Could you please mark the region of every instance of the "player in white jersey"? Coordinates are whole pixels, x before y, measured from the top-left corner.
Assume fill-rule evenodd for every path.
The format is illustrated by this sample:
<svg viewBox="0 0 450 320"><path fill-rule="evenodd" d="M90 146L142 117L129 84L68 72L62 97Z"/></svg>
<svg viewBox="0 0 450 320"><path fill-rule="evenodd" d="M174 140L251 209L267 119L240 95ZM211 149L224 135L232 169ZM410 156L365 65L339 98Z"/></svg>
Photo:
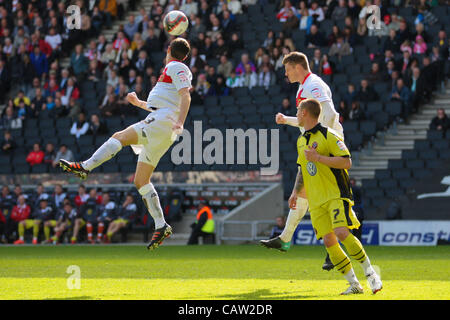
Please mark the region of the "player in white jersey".
<svg viewBox="0 0 450 320"><path fill-rule="evenodd" d="M319 122L323 125L334 130L339 135L343 137L343 128L339 121L339 115L336 111L333 104L331 91L328 85L318 76L310 71L307 57L303 53L297 52L292 52L283 59L286 71L286 75L291 83L300 82L296 97L296 106L298 107L301 101L309 98L313 98L319 101L322 107L322 111L319 117ZM274 248L285 252L290 248L292 236L306 212L308 208L308 203L304 186L299 197L292 195L289 201L290 210L285 228L280 236L269 240L261 240L261 245L270 248ZM303 132L298 123L297 117L288 117L278 112L276 119L276 124L286 124L297 127ZM330 270L334 267L327 254L326 260L323 266L324 270Z"/></svg>
<svg viewBox="0 0 450 320"><path fill-rule="evenodd" d="M172 232L172 228L166 223L157 192L150 180L153 172L160 159L173 143L178 135L182 133L184 124L190 105L191 99L190 92L192 77L192 73L182 61L186 59L190 51L190 45L185 39L177 38L171 42L167 51L165 68L154 88L150 92L147 101L139 100L135 92L127 94L127 99L130 104L150 112L146 119L128 127L124 130L113 134L88 160L80 162L70 162L60 158L60 165L64 170L78 175L81 179L85 179L92 170L113 157L125 146L132 146L135 153L139 154L134 183L155 223L155 229L152 239L147 248L152 249L157 248Z"/></svg>

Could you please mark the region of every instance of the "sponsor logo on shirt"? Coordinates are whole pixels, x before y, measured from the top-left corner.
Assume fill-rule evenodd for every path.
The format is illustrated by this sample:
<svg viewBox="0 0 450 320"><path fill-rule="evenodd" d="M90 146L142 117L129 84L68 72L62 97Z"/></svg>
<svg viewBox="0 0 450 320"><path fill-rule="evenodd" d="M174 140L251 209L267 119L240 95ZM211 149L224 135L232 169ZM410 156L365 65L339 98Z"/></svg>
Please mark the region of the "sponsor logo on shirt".
<svg viewBox="0 0 450 320"><path fill-rule="evenodd" d="M343 142L339 140L337 141L337 145L341 151L343 151L347 150L346 146L345 146L344 142Z"/></svg>
<svg viewBox="0 0 450 320"><path fill-rule="evenodd" d="M312 162L308 162L306 166L307 170L310 175L311 176L315 176L317 172L317 168L316 165Z"/></svg>
<svg viewBox="0 0 450 320"><path fill-rule="evenodd" d="M311 90L311 93L314 98L319 98L321 97L321 93L319 89L320 88L315 88Z"/></svg>

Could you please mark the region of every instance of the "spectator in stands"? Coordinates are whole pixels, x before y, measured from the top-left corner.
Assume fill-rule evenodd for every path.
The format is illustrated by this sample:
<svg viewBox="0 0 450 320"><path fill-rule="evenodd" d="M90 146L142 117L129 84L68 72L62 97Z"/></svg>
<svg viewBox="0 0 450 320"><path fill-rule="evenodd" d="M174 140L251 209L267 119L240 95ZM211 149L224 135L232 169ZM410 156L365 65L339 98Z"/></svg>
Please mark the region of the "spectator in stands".
<svg viewBox="0 0 450 320"><path fill-rule="evenodd" d="M311 7L309 11L309 15L313 17L313 23L319 23L325 19L324 11L323 10L319 5L317 1L313 1L311 4Z"/></svg>
<svg viewBox="0 0 450 320"><path fill-rule="evenodd" d="M9 242L13 233L18 229L18 224L24 221L30 217L31 212L31 208L26 202L26 198L22 195L17 198L17 203L12 209L11 216L6 221L5 229L4 238L7 242Z"/></svg>
<svg viewBox="0 0 450 320"><path fill-rule="evenodd" d="M309 62L311 72L318 74L320 73L320 63L322 58L321 54L321 50L317 48L317 49L314 50L314 53L312 58Z"/></svg>
<svg viewBox="0 0 450 320"><path fill-rule="evenodd" d="M413 111L417 111L420 103L427 101L430 97L427 92L423 77L421 75L419 67L413 67L412 71L412 75L405 79L405 85L410 89L412 96L412 101Z"/></svg>
<svg viewBox="0 0 450 320"><path fill-rule="evenodd" d="M29 164L31 166L38 165L36 164L41 164L43 161L44 156L44 152L42 151L39 143L34 143L33 146L33 150L27 155L26 160Z"/></svg>
<svg viewBox="0 0 450 320"><path fill-rule="evenodd" d="M116 0L100 0L99 4L98 2L98 7L102 14L105 16L106 20L107 27L108 29L111 27L112 19L116 17L117 17L117 4Z"/></svg>
<svg viewBox="0 0 450 320"><path fill-rule="evenodd" d="M408 103L410 99L410 92L408 88L404 85L404 82L402 78L398 78L400 79L397 79L396 84L393 88L391 94L391 100L396 100L400 101L404 104Z"/></svg>
<svg viewBox="0 0 450 320"><path fill-rule="evenodd" d="M299 20L294 11L290 10L288 12L287 10L286 20L283 24L283 31L287 34L291 34L291 30L296 29L298 28L299 24Z"/></svg>
<svg viewBox="0 0 450 320"><path fill-rule="evenodd" d="M329 55L332 56L338 56L340 60L343 56L351 55L352 49L349 44L350 43L344 42L343 36L339 35L336 42L331 47L329 51Z"/></svg>
<svg viewBox="0 0 450 320"><path fill-rule="evenodd" d="M30 97L25 96L25 94L23 90L19 90L17 97L13 100L14 104L15 107L19 107L19 103L22 101L26 104L24 105L30 106L31 102L29 98Z"/></svg>
<svg viewBox="0 0 450 320"><path fill-rule="evenodd" d="M320 32L319 31L318 27L316 24L312 24L310 29L310 33L306 35L305 40L305 46L308 48L314 48L323 46L326 44L326 40L322 33Z"/></svg>
<svg viewBox="0 0 450 320"><path fill-rule="evenodd" d="M65 117L67 114L67 109L62 103L61 99L59 98L55 98L55 103L54 107L50 110L49 115L49 117L56 119Z"/></svg>
<svg viewBox="0 0 450 320"><path fill-rule="evenodd" d="M341 33L338 26L333 24L332 31L327 38L328 44L328 46L332 46L335 42L336 44L337 39L341 34Z"/></svg>
<svg viewBox="0 0 450 320"><path fill-rule="evenodd" d="M369 85L369 81L367 79L363 79L362 81L361 79L361 86L358 92L357 97L358 100L365 103L368 102L374 101L378 99L378 95L374 89Z"/></svg>
<svg viewBox="0 0 450 320"><path fill-rule="evenodd" d="M256 72L254 72L251 65L249 64L245 64L245 71L244 73L240 75L240 79L241 85L239 86L247 87L250 89L257 85L258 83L258 78Z"/></svg>
<svg viewBox="0 0 450 320"><path fill-rule="evenodd" d="M30 59L35 71L36 75L40 78L43 74L48 72L49 68L48 64L48 60L45 54L42 53L38 45L34 47L33 51L30 55Z"/></svg>
<svg viewBox="0 0 450 320"><path fill-rule="evenodd" d="M358 96L358 92L355 90L355 86L354 85L350 83L347 87L347 90L344 95L343 98L347 106L351 106L352 102L356 100Z"/></svg>
<svg viewBox="0 0 450 320"><path fill-rule="evenodd" d="M77 139L82 135L86 134L89 128L89 124L86 120L85 115L82 111L78 116L78 120L75 122L73 124L70 131L70 134L75 135L75 136Z"/></svg>
<svg viewBox="0 0 450 320"><path fill-rule="evenodd" d="M68 111L68 117L73 121L78 118L78 117L81 112L81 108L76 99L70 98L69 102Z"/></svg>
<svg viewBox="0 0 450 320"><path fill-rule="evenodd" d="M249 65L253 73L254 72L256 71L256 68L254 64L250 61L249 56L247 53L245 53L241 55L241 61L236 68L235 71L238 76L240 76L246 72L246 65Z"/></svg>
<svg viewBox="0 0 450 320"><path fill-rule="evenodd" d="M400 51L403 52L407 51L409 54L410 57L412 54L412 47L411 43L409 39L406 40L402 43L400 47Z"/></svg>
<svg viewBox="0 0 450 320"><path fill-rule="evenodd" d="M367 35L367 26L366 19L364 18L360 18L358 21L358 26L357 24L356 32L360 39L361 39Z"/></svg>
<svg viewBox="0 0 450 320"><path fill-rule="evenodd" d="M98 135L104 135L108 133L108 130L105 123L104 122L100 120L99 116L96 114L92 114L91 117L89 125L89 129L88 134L91 134L95 136Z"/></svg>
<svg viewBox="0 0 450 320"><path fill-rule="evenodd" d="M75 195L74 201L76 206L79 208L84 204L89 197L89 194L86 193L86 187L82 184L80 184L78 189L78 193L76 197Z"/></svg>
<svg viewBox="0 0 450 320"><path fill-rule="evenodd" d="M276 225L272 228L270 238L271 239L278 237L283 231L285 227L286 223L286 217L284 216L278 216L276 219Z"/></svg>
<svg viewBox="0 0 450 320"><path fill-rule="evenodd" d="M289 0L285 0L284 2L284 6L283 7L276 16L279 21L283 23L287 21L289 12L296 13L296 10L294 6L293 7L291 3Z"/></svg>
<svg viewBox="0 0 450 320"><path fill-rule="evenodd" d="M348 119L354 121L360 121L365 119L365 116L363 111L360 107L360 105L359 101L353 101L351 104L351 108L348 114Z"/></svg>
<svg viewBox="0 0 450 320"><path fill-rule="evenodd" d="M227 55L222 55L220 58L220 63L217 68L217 72L218 74L223 76L223 77L227 78L230 76L232 69L233 71L233 66L226 56Z"/></svg>
<svg viewBox="0 0 450 320"><path fill-rule="evenodd" d="M258 86L263 86L267 91L269 88L269 87L275 84L275 80L276 80L275 76L271 70L270 69L268 65L263 65L260 72L258 74Z"/></svg>
<svg viewBox="0 0 450 320"><path fill-rule="evenodd" d="M128 24L127 22L124 26L124 31L127 36L129 39L133 39L133 38L135 34L138 30L138 24L135 20L135 16L132 14L131 13L128 17Z"/></svg>
<svg viewBox="0 0 450 320"><path fill-rule="evenodd" d="M71 159L66 161L74 161L75 159L73 153L70 149L68 149L67 145L63 144L62 144L59 149L59 150L56 155L55 160L53 163L53 167L55 167L59 164L59 160L62 159Z"/></svg>
<svg viewBox="0 0 450 320"><path fill-rule="evenodd" d="M0 60L0 102L3 102L6 92L8 92L10 87L10 74L8 68L4 66L6 62L1 57Z"/></svg>
<svg viewBox="0 0 450 320"><path fill-rule="evenodd" d="M413 49L413 53L418 54L425 54L427 50L427 45L421 35L417 35L415 39L415 41Z"/></svg>
<svg viewBox="0 0 450 320"><path fill-rule="evenodd" d="M347 5L345 0L339 0L338 2L338 6L336 6L332 12L331 17L331 19L335 21L342 20L347 16L348 10Z"/></svg>
<svg viewBox="0 0 450 320"><path fill-rule="evenodd" d="M120 208L117 219L113 220L109 225L106 236L106 242L108 243L111 241L112 237L116 232L125 227L129 224L132 219L134 219L137 212L137 207L134 200L133 196L130 194L128 194L124 202Z"/></svg>
<svg viewBox="0 0 450 320"><path fill-rule="evenodd" d="M399 23L399 28L397 32L399 43L403 43L406 40L411 39L411 34L408 27L407 23L403 18Z"/></svg>
<svg viewBox="0 0 450 320"><path fill-rule="evenodd" d="M54 188L54 192L51 197L51 201L57 210L58 209L62 209L64 199L66 199L66 193L65 193L61 184L56 184Z"/></svg>
<svg viewBox="0 0 450 320"><path fill-rule="evenodd" d="M99 243L103 240L103 233L105 230L105 228L108 229L111 222L116 220L117 216L118 210L116 203L111 199L110 194L107 192L103 194L102 198L102 203L97 207L98 212L97 217L98 224L97 233L97 237L96 242Z"/></svg>
<svg viewBox="0 0 450 320"><path fill-rule="evenodd" d="M400 49L400 44L395 30L390 28L389 35L385 40L383 44L383 52L387 51L385 50L390 50L393 52L398 52Z"/></svg>
<svg viewBox="0 0 450 320"><path fill-rule="evenodd" d="M35 96L31 101L29 116L32 118L36 118L40 115L38 114L43 110L46 101L43 95L42 90L41 88L36 88L35 91Z"/></svg>
<svg viewBox="0 0 450 320"><path fill-rule="evenodd" d="M191 225L192 231L189 239L187 245L194 245L198 244L198 238L201 237L205 240L205 237L214 234L214 223L213 216L211 208L204 203L199 203L199 210L197 216L196 222Z"/></svg>
<svg viewBox="0 0 450 320"><path fill-rule="evenodd" d="M46 164L52 165L55 160L56 155L55 148L53 144L54 143L47 143L45 149L43 161Z"/></svg>
<svg viewBox="0 0 450 320"><path fill-rule="evenodd" d="M339 103L337 111L339 115L339 119L340 123L344 123L348 118L349 112L347 104L345 100L341 100Z"/></svg>
<svg viewBox="0 0 450 320"><path fill-rule="evenodd" d="M229 77L226 79L226 83L227 87L232 88L240 87L241 85L240 78L237 76L235 71L233 70L232 70Z"/></svg>
<svg viewBox="0 0 450 320"><path fill-rule="evenodd" d="M10 154L14 151L17 146L17 145L13 138L12 137L11 132L7 130L7 131L4 132L4 138L1 144L2 152L4 154Z"/></svg>
<svg viewBox="0 0 450 320"><path fill-rule="evenodd" d="M330 62L327 54L323 54L323 55L320 61L319 72L319 74L324 75L332 75L333 73L334 64L331 61Z"/></svg>
<svg viewBox="0 0 450 320"><path fill-rule="evenodd" d="M75 46L75 52L72 53L71 60L71 67L73 70L74 74L79 80L82 78L83 74L87 72L88 68L88 60L83 53L83 47L80 43Z"/></svg>
<svg viewBox="0 0 450 320"><path fill-rule="evenodd" d="M293 116L296 114L296 110L291 105L289 98L283 98L279 113L280 112L286 116Z"/></svg>
<svg viewBox="0 0 450 320"><path fill-rule="evenodd" d="M435 130L442 131L445 133L450 127L450 120L446 114L444 109L440 107L437 111L437 116L435 116L430 124L430 130Z"/></svg>
<svg viewBox="0 0 450 320"><path fill-rule="evenodd" d="M370 84L373 84L384 81L388 79L386 75L385 75L381 72L379 64L377 62L373 62L371 67L371 71L366 75L366 79L368 80Z"/></svg>
<svg viewBox="0 0 450 320"><path fill-rule="evenodd" d="M14 109L12 100L10 100L10 104L6 107L4 114L2 116L2 123L1 127L8 130L21 129L22 127L22 119L15 114L15 110Z"/></svg>

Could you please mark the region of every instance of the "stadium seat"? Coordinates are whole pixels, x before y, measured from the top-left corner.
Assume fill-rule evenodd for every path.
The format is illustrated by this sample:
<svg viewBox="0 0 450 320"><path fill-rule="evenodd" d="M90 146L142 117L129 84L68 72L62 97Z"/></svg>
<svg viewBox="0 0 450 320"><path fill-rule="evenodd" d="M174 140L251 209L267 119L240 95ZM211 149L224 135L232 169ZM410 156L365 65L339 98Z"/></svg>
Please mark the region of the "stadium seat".
<svg viewBox="0 0 450 320"><path fill-rule="evenodd" d="M257 86L250 89L250 92L251 96L255 97L256 96L264 96L265 94L265 88L261 86Z"/></svg>
<svg viewBox="0 0 450 320"><path fill-rule="evenodd" d="M432 175L432 171L428 169L424 169L426 170L413 170L413 177L420 180L422 179L426 179L431 177Z"/></svg>
<svg viewBox="0 0 450 320"><path fill-rule="evenodd" d="M400 187L405 189L412 188L416 183L416 179L414 178L402 178L404 179L400 179L399 182Z"/></svg>
<svg viewBox="0 0 450 320"><path fill-rule="evenodd" d="M379 186L384 189L395 188L397 187L397 180L393 179L383 179L379 180Z"/></svg>
<svg viewBox="0 0 450 320"><path fill-rule="evenodd" d="M30 171L30 166L27 164L22 164L16 163L13 168L14 168L14 173L19 174L28 174Z"/></svg>
<svg viewBox="0 0 450 320"><path fill-rule="evenodd" d="M386 179L392 178L391 177L391 170L389 169L376 169L375 172L375 178L379 180Z"/></svg>
<svg viewBox="0 0 450 320"><path fill-rule="evenodd" d="M34 174L41 173L45 173L49 170L48 169L46 164L37 164L39 165L35 165L31 167L31 173L36 173Z"/></svg>
<svg viewBox="0 0 450 320"><path fill-rule="evenodd" d="M426 168L430 169L434 169L441 168L443 165L443 161L439 159L429 159L431 160L427 160L425 163Z"/></svg>
<svg viewBox="0 0 450 320"><path fill-rule="evenodd" d="M375 179L362 179L362 185L363 189L372 188L377 188L378 186L378 181Z"/></svg>
<svg viewBox="0 0 450 320"><path fill-rule="evenodd" d="M410 169L423 169L425 167L424 162L425 161L416 159L414 160L406 160L406 167Z"/></svg>
<svg viewBox="0 0 450 320"><path fill-rule="evenodd" d="M431 150L421 150L419 154L419 158L425 160L431 160L438 159L438 151L433 149L429 149Z"/></svg>
<svg viewBox="0 0 450 320"><path fill-rule="evenodd" d="M404 160L400 159L389 159L388 162L388 168L391 169L403 169L404 167Z"/></svg>
<svg viewBox="0 0 450 320"><path fill-rule="evenodd" d="M389 122L389 117L386 113L382 112L378 113L373 116L373 120L375 121L377 130L381 130L385 129Z"/></svg>
<svg viewBox="0 0 450 320"><path fill-rule="evenodd" d="M366 121L361 121L360 126L360 130L366 138L372 137L376 132L376 125L375 121L374 121L364 120Z"/></svg>
<svg viewBox="0 0 450 320"><path fill-rule="evenodd" d="M450 158L450 150L448 149L444 149L446 150L440 150L439 153L439 157L440 159L449 160Z"/></svg>
<svg viewBox="0 0 450 320"><path fill-rule="evenodd" d="M419 151L423 150L427 150L430 149L430 142L427 140L415 140L414 145L414 149L415 149Z"/></svg>
<svg viewBox="0 0 450 320"><path fill-rule="evenodd" d="M411 177L411 170L409 169L400 168L400 169L393 170L392 173L393 178L399 180L409 178Z"/></svg>
<svg viewBox="0 0 450 320"><path fill-rule="evenodd" d="M429 130L427 133L427 139L432 140L439 140L443 138L444 133L442 131L436 130Z"/></svg>
<svg viewBox="0 0 450 320"><path fill-rule="evenodd" d="M385 106L385 111L393 118L394 118L401 115L402 113L402 106L401 102L397 101L389 101Z"/></svg>
<svg viewBox="0 0 450 320"><path fill-rule="evenodd" d="M249 92L248 88L246 87L236 87L238 88L233 88L233 96L236 97L244 97L248 96Z"/></svg>
<svg viewBox="0 0 450 320"><path fill-rule="evenodd" d="M432 145L432 148L438 150L444 150L449 148L450 144L450 142L446 140L442 139L441 140L437 140L431 141Z"/></svg>

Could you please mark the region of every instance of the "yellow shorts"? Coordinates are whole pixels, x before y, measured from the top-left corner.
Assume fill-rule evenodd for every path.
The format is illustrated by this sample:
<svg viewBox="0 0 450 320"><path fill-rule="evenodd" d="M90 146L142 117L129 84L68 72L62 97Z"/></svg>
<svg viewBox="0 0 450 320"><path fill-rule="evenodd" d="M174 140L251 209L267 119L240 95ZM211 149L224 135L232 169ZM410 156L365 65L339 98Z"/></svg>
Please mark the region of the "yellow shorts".
<svg viewBox="0 0 450 320"><path fill-rule="evenodd" d="M34 219L28 219L24 220L25 222L25 229L29 229L33 227L34 227L35 223L40 223L41 221L42 220Z"/></svg>
<svg viewBox="0 0 450 320"><path fill-rule="evenodd" d="M115 220L112 222L117 223L124 223L125 225L128 224L129 220L121 218Z"/></svg>
<svg viewBox="0 0 450 320"><path fill-rule="evenodd" d="M48 220L48 222L49 222L51 227L56 227L57 223L57 221L55 220Z"/></svg>
<svg viewBox="0 0 450 320"><path fill-rule="evenodd" d="M334 199L325 203L320 207L310 210L311 221L316 235L317 239L321 239L325 235L332 232L336 227L346 227L350 229L354 229L359 228L360 224L348 201L341 199Z"/></svg>

